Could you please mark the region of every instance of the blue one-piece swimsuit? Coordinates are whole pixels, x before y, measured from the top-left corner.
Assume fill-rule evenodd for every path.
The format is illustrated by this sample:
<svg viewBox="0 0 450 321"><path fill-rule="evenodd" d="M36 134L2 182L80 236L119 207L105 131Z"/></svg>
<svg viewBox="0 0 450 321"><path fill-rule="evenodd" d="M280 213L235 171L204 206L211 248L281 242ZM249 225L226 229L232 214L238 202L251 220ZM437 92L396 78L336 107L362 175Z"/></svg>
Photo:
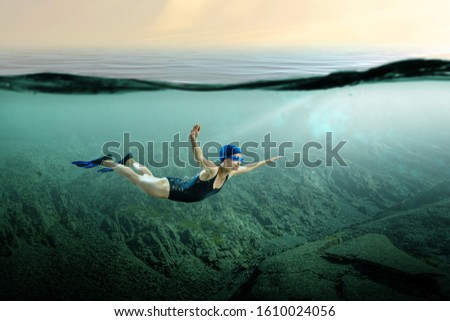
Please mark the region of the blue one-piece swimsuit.
<svg viewBox="0 0 450 321"><path fill-rule="evenodd" d="M217 175L207 181L201 181L199 177L201 175L198 174L189 180L184 180L179 178L173 177L167 177L170 185L169 199L172 200L182 202L195 202L200 201L219 192L223 186L218 189L214 189L213 185ZM229 175L227 175L223 184L227 181Z"/></svg>

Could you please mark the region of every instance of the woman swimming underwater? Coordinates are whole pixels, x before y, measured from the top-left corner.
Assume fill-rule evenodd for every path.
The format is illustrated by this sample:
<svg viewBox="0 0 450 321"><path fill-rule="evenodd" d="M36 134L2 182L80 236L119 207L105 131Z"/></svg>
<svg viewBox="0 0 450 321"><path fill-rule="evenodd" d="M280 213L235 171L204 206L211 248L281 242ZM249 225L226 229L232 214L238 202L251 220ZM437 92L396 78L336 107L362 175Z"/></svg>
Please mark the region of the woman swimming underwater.
<svg viewBox="0 0 450 321"><path fill-rule="evenodd" d="M251 164L241 165L243 158L240 147L232 145L223 145L220 151L220 164L218 165L204 157L202 151L197 142L197 138L200 132L200 125L196 124L192 129L190 135L190 139L194 154L194 159L201 166L202 171L189 180L185 180L173 177L156 178L148 168L140 164L134 160L131 154L126 155L122 160L117 163L113 161L110 155L91 161L77 161L72 163L79 167L90 168L100 165L105 167L102 171L115 171L126 178L139 187L150 196L182 202L193 202L200 201L219 192L227 180L236 175L246 173L261 166L274 161L281 157L279 156Z"/></svg>

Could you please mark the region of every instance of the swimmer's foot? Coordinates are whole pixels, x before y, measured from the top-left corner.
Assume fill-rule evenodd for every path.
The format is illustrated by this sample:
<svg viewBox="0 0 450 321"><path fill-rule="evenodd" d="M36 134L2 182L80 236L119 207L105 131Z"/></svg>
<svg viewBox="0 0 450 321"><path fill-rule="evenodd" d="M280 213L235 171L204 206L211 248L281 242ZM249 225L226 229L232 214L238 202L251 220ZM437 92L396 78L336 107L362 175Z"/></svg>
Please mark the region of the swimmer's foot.
<svg viewBox="0 0 450 321"><path fill-rule="evenodd" d="M133 158L133 155L130 153L128 153L123 159L118 162L119 164L126 165L126 164L128 161L128 160Z"/></svg>
<svg viewBox="0 0 450 321"><path fill-rule="evenodd" d="M104 160L101 162L101 166L105 168L103 168L97 171L98 172L103 173L112 172L114 167L115 167L119 164L117 163L116 163L111 159L106 159L108 160Z"/></svg>
<svg viewBox="0 0 450 321"><path fill-rule="evenodd" d="M91 163L97 165L95 166L101 165L103 161L110 160L112 160L112 155L110 154L107 155L94 160L90 161Z"/></svg>
<svg viewBox="0 0 450 321"><path fill-rule="evenodd" d="M97 171L98 172L103 173L112 172L114 167L116 167L118 164L125 165L129 159L133 159L131 158L133 157L131 153L129 153L122 159L117 163L116 163L110 159L104 160L101 162L101 166L106 168L103 168Z"/></svg>

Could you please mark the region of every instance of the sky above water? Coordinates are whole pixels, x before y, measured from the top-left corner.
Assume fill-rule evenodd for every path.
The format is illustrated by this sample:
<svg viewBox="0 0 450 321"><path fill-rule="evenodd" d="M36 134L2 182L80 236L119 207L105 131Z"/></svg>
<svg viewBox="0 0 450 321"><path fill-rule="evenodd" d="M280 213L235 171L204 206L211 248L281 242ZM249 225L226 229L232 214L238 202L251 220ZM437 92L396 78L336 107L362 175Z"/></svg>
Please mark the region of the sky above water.
<svg viewBox="0 0 450 321"><path fill-rule="evenodd" d="M36 48L56 49L79 48L115 48L124 49L147 48L182 48L229 49L242 48L307 48L316 47L332 48L337 46L364 49L373 47L382 48L426 48L438 55L444 55L449 52L450 24L448 17L450 2L446 0L338 0L183 0L0 0L0 49L19 48L31 49Z"/></svg>

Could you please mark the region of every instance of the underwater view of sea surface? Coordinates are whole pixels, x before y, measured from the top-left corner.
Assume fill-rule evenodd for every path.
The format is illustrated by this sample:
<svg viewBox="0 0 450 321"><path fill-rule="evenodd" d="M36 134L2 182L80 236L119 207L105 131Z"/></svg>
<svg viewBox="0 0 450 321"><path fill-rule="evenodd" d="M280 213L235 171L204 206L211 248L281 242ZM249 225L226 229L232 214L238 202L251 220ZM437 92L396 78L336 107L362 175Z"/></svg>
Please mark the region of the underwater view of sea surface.
<svg viewBox="0 0 450 321"><path fill-rule="evenodd" d="M109 56L48 53L2 53L0 68L0 289L1 300L450 300L450 63L444 60L423 59L398 53L277 53L264 53L192 55L137 54ZM277 160L226 180L219 193L198 202L187 203L152 197L124 177L101 166L76 166L71 162L93 160L109 153L118 161L130 151L136 161L148 167L156 178L175 177L188 180L202 170L194 159L189 136L194 125L202 126L197 139L206 158L220 165L219 148L227 143L242 147L243 167L281 155Z"/></svg>

